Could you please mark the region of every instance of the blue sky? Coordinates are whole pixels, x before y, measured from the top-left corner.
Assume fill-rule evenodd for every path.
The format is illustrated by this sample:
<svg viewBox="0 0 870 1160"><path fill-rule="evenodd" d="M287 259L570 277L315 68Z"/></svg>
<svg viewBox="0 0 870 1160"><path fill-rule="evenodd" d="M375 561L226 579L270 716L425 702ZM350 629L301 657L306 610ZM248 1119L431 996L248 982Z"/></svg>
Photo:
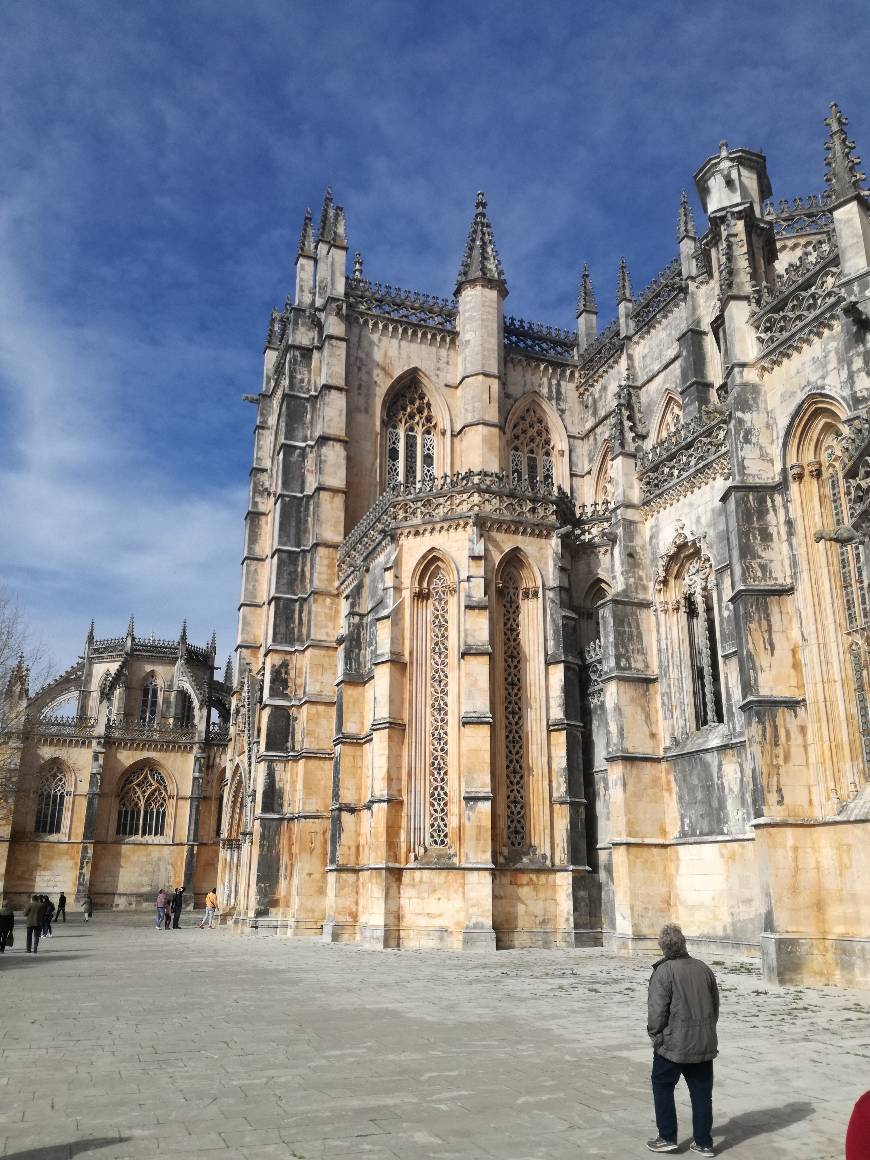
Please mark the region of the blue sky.
<svg viewBox="0 0 870 1160"><path fill-rule="evenodd" d="M624 252L637 290L674 256L678 194L720 140L765 151L776 197L822 189L826 103L837 99L850 119L850 132L870 160L870 110L866 100L870 34L867 0L675 3L380 2L316 4L247 0L153 0L146 4L11 1L3 6L0 74L0 573L59 668L75 658L92 615L100 636L121 632L132 610L142 631L173 635L186 615L194 641L217 629L221 657L233 646L253 410L240 395L258 390L266 321L292 284L296 240L306 204L317 212L327 182L347 211L351 250L362 250L368 277L450 295L477 189L485 189L510 291L510 314L572 326L578 272L589 261L604 323L613 312L617 260Z"/></svg>

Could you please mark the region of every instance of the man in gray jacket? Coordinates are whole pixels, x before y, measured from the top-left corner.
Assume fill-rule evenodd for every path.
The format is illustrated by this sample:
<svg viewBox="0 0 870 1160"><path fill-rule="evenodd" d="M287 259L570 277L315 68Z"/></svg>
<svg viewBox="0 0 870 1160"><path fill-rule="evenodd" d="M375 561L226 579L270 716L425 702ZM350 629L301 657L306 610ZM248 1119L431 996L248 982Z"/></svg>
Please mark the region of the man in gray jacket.
<svg viewBox="0 0 870 1160"><path fill-rule="evenodd" d="M658 1136L646 1144L652 1152L672 1153L678 1151L674 1089L681 1075L685 1078L691 1098L694 1140L689 1151L701 1156L712 1157L712 1112L713 1060L718 1053L716 1026L719 1014L719 995L715 975L706 964L689 956L684 935L679 926L667 923L660 932L659 943L664 957L654 964L648 992L648 1031L654 1052L651 1078Z"/></svg>

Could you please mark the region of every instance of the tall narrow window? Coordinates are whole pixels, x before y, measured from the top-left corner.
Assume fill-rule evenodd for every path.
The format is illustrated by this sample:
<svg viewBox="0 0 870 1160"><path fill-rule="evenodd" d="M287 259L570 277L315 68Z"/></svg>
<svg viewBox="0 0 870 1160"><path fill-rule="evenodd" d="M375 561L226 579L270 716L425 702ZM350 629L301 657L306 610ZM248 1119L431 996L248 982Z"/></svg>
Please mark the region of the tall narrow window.
<svg viewBox="0 0 870 1160"><path fill-rule="evenodd" d="M554 452L552 436L546 419L535 404L528 405L511 425L507 439L509 451L510 469L512 483L517 486L527 486L531 489L552 491L555 485Z"/></svg>
<svg viewBox="0 0 870 1160"><path fill-rule="evenodd" d="M700 729L723 720L723 711L716 628L712 594L709 590L699 590L691 586L685 591L684 598L689 648L689 662L692 679L693 701L695 728Z"/></svg>
<svg viewBox="0 0 870 1160"><path fill-rule="evenodd" d="M65 771L59 763L51 762L43 769L38 788L36 815L34 828L36 833L46 835L58 834L62 832L67 794L67 779Z"/></svg>
<svg viewBox="0 0 870 1160"><path fill-rule="evenodd" d="M386 482L388 488L431 486L436 476L436 425L431 403L425 390L418 383L412 383L399 392L392 400L385 416L386 438Z"/></svg>
<svg viewBox="0 0 870 1160"><path fill-rule="evenodd" d="M116 833L122 837L163 837L165 832L168 803L168 791L165 779L159 771L151 767L143 767L130 773L124 780L119 797Z"/></svg>
<svg viewBox="0 0 870 1160"><path fill-rule="evenodd" d="M431 850L437 858L450 850L450 626L455 587L444 564L437 559L422 574L414 592L412 623L413 640L412 711L410 746L409 843L412 851L418 858Z"/></svg>
<svg viewBox="0 0 870 1160"><path fill-rule="evenodd" d="M156 680L150 679L143 685L140 706L140 724L152 726L156 724L158 707L159 689Z"/></svg>
<svg viewBox="0 0 870 1160"><path fill-rule="evenodd" d="M524 722L521 624L520 615L521 582L517 571L511 567L504 576L501 589L504 668L504 711L503 715L505 772L505 802L507 846L512 849L524 849L527 841L526 812Z"/></svg>
<svg viewBox="0 0 870 1160"><path fill-rule="evenodd" d="M179 700L178 705L178 719L180 727L185 728L192 726L194 722L194 705L191 695L185 690L181 690L178 695Z"/></svg>

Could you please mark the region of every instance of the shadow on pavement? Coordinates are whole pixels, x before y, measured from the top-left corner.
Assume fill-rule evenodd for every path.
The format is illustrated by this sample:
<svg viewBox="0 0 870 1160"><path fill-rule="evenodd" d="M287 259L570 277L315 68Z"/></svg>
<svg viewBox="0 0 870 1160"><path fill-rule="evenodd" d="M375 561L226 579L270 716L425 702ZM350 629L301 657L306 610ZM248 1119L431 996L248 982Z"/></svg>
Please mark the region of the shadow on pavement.
<svg viewBox="0 0 870 1160"><path fill-rule="evenodd" d="M130 1137L114 1137L112 1138L97 1138L86 1140L80 1140L61 1145L54 1145L17 1152L7 1152L7 1160L65 1160L106 1146L124 1144Z"/></svg>
<svg viewBox="0 0 870 1160"><path fill-rule="evenodd" d="M45 960L58 961L69 960L75 958L81 960L83 956L81 952L67 952L47 950L44 953L41 949L36 955L28 954L23 950L19 952L17 948L11 951L7 949L0 959L0 971L22 967L36 967L39 962Z"/></svg>
<svg viewBox="0 0 870 1160"><path fill-rule="evenodd" d="M815 1110L814 1104L804 1101L794 1101L781 1106L749 1111L732 1117L728 1121L714 1127L714 1135L717 1139L717 1146L723 1149L731 1147L757 1136L765 1135L782 1129L809 1117Z"/></svg>

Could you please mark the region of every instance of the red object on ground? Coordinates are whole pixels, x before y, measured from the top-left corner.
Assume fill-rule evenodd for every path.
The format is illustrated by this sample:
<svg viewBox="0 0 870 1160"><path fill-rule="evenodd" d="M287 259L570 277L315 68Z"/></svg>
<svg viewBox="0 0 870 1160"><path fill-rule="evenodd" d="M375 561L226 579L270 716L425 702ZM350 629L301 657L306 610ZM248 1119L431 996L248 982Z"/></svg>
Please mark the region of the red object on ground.
<svg viewBox="0 0 870 1160"><path fill-rule="evenodd" d="M870 1160L870 1091L867 1091L859 1098L854 1107L847 1130L845 1144L846 1160Z"/></svg>

